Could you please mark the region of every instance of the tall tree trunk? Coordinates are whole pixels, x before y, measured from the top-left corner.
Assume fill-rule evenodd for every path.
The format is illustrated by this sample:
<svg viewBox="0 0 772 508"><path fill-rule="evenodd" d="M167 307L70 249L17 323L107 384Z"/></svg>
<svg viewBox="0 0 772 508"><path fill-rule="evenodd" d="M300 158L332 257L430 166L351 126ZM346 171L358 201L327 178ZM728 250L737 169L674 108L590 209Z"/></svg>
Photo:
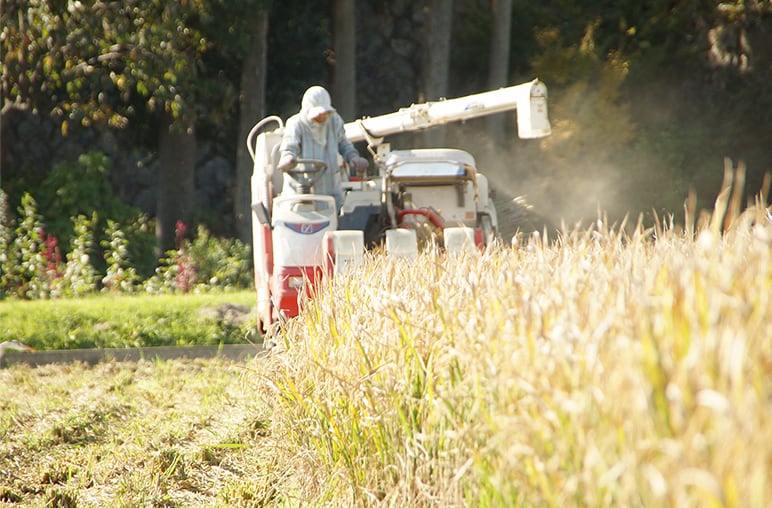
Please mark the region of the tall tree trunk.
<svg viewBox="0 0 772 508"><path fill-rule="evenodd" d="M247 136L255 123L265 116L265 91L266 83L268 16L267 10L262 9L257 12L251 40L242 68L240 91L240 103L239 130L237 142L236 165L236 178L234 192L234 211L236 234L241 241L247 244L251 244L251 176L253 168L253 163L247 150L246 143Z"/></svg>
<svg viewBox="0 0 772 508"><path fill-rule="evenodd" d="M194 121L190 120L182 124L175 124L170 113L162 113L159 140L159 154L160 168L156 220L156 235L158 242L160 256L168 250L175 248L175 227L178 220L183 222L187 227L191 226L195 187L196 137L195 139Z"/></svg>
<svg viewBox="0 0 772 508"><path fill-rule="evenodd" d="M7 151L6 146L7 135L3 125L6 119L6 114L3 102L2 92L2 88L0 88L0 186L2 186L3 180L3 169L5 165Z"/></svg>
<svg viewBox="0 0 772 508"><path fill-rule="evenodd" d="M425 12L425 51L426 59L424 67L424 100L433 101L447 97L448 87L453 7L453 0L428 0L428 7ZM424 145L431 147L442 147L445 142L445 127L436 127L425 131L424 136Z"/></svg>
<svg viewBox="0 0 772 508"><path fill-rule="evenodd" d="M508 85L511 25L512 15L512 0L491 0L491 11L493 23L491 37L491 46L489 59L488 90L494 90ZM501 113L486 117L486 126L490 139L496 144L504 144L504 139L506 113Z"/></svg>
<svg viewBox="0 0 772 508"><path fill-rule="evenodd" d="M356 26L355 7L355 0L334 0L333 9L334 62L332 76L332 97L334 106L345 120L349 121L355 118L356 112L355 85Z"/></svg>

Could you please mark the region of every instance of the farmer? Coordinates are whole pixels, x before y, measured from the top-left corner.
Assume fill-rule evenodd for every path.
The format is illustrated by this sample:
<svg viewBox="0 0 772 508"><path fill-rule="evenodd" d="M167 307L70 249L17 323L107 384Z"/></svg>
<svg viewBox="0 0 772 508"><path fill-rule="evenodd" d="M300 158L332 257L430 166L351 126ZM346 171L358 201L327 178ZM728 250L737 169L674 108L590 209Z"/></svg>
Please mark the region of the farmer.
<svg viewBox="0 0 772 508"><path fill-rule="evenodd" d="M281 171L291 170L296 164L297 159L316 159L325 162L328 168L315 184L316 193L334 196L338 209L342 203L342 197L340 188L341 176L338 163L338 153L348 163L349 167L358 173L364 173L369 165L368 161L360 156L353 144L345 136L343 119L332 106L330 96L326 89L320 86L311 86L303 95L300 112L290 117L287 121L280 149L281 154L277 168ZM288 178L284 178L283 192L295 192L295 184Z"/></svg>

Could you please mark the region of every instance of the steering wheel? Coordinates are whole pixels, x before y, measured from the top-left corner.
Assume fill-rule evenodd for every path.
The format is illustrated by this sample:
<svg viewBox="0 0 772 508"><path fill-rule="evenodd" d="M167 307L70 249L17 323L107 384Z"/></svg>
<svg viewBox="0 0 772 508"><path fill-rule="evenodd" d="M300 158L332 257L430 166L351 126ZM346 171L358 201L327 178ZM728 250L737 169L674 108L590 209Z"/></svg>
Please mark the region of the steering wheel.
<svg viewBox="0 0 772 508"><path fill-rule="evenodd" d="M312 187L321 177L328 168L327 164L323 161L316 159L297 159L294 167L284 172L302 189L302 193L310 193Z"/></svg>

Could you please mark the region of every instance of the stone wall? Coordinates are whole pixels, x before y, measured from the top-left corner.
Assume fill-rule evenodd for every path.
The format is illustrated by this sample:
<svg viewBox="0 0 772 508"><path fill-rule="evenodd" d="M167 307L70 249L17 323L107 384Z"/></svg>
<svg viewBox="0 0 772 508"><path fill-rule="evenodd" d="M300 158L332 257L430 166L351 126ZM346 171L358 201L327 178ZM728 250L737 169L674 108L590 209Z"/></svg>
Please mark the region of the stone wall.
<svg viewBox="0 0 772 508"><path fill-rule="evenodd" d="M142 147L134 146L124 138L124 133L104 128L80 128L63 137L58 121L50 117L21 110L15 110L4 117L2 128L4 157L2 167L2 179L3 189L10 194L20 193L15 184L21 179L30 184L39 183L53 167L62 162L75 162L81 154L96 151L104 152L111 161L110 178L115 193L123 202L137 207L150 216L154 216L156 210L159 161L153 147ZM195 209L201 212L197 219L206 221L210 226L224 233L230 233L232 210L231 192L235 171L232 156L220 153L212 143L200 142L196 175L196 188Z"/></svg>

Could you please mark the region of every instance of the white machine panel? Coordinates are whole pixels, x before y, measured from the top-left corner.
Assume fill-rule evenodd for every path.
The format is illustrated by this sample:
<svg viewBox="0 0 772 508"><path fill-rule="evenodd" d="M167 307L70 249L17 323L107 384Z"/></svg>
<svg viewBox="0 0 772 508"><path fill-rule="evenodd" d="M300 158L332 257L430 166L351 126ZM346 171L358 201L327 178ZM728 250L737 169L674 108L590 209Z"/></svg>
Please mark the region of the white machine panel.
<svg viewBox="0 0 772 508"><path fill-rule="evenodd" d="M272 224L273 224L273 242L274 262L275 266L320 266L324 264L323 239L325 231L334 231L337 227L336 207L334 197L322 195L291 195L277 197L274 201Z"/></svg>
<svg viewBox="0 0 772 508"><path fill-rule="evenodd" d="M418 254L417 237L416 231L408 229L393 229L386 231L386 247L387 255L398 258L416 258Z"/></svg>
<svg viewBox="0 0 772 508"><path fill-rule="evenodd" d="M363 261L364 245L364 233L361 231L347 230L349 231L337 231L333 232L333 246L335 258L334 263L334 267L335 275L344 274L354 270L361 265Z"/></svg>
<svg viewBox="0 0 772 508"><path fill-rule="evenodd" d="M466 227L452 227L444 229L444 243L446 251L448 252L471 251L476 249L475 240L475 232L474 228Z"/></svg>

